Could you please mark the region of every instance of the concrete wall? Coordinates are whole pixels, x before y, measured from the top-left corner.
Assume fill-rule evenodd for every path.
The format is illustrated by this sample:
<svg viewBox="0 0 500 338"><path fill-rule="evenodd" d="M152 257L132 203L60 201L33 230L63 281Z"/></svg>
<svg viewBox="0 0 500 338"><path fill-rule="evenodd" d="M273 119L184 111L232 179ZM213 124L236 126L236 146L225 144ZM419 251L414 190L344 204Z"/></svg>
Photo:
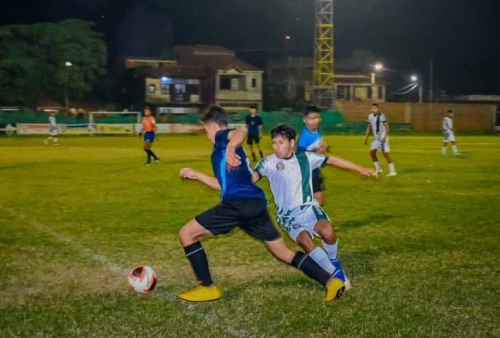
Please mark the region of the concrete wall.
<svg viewBox="0 0 500 338"><path fill-rule="evenodd" d="M442 121L445 116L448 109L453 109L455 113L454 122L454 128L459 132L494 132L496 123L496 106L491 104L458 104L438 103L432 104L432 113L428 103L387 103L379 103L380 109L388 118L389 122L400 122L411 123L413 131L418 132L437 132L442 130ZM371 102L355 102L337 101L337 110L340 111L348 122L353 122L366 121L371 104Z"/></svg>

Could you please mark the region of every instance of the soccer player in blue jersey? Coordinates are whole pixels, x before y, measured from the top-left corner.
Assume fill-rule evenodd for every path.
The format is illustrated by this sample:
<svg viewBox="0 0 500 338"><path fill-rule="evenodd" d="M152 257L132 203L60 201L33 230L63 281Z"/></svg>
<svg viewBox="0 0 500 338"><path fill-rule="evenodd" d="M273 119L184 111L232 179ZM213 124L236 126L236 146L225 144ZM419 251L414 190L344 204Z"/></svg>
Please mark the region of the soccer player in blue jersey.
<svg viewBox="0 0 500 338"><path fill-rule="evenodd" d="M306 110L303 121L305 125L300 135L297 145L297 152L302 152L307 151L322 154L328 149L328 145L324 143L319 128L321 121L320 112L318 108L314 106L309 106ZM320 205L324 205L324 181L319 168L313 170L312 174L313 180L313 191L314 197Z"/></svg>
<svg viewBox="0 0 500 338"><path fill-rule="evenodd" d="M262 241L268 250L278 259L299 269L311 278L325 286L327 290L325 301L331 301L341 296L344 290L344 284L341 279L333 277L319 266L313 259L304 253L291 250L285 244L283 239L274 226L268 213L267 204L264 193L260 188L252 183L252 170L248 159L241 145L246 135L246 129L228 129L228 120L226 112L221 107L212 107L203 119L204 127L210 140L214 145L211 157L213 170L215 177L201 173L189 168L183 168L180 172L181 178L197 180L214 189L221 190L221 202L216 206L198 215L183 226L179 233L181 244L197 278L199 286L189 291L179 294L180 298L187 301L198 302L210 301L220 299L222 295L220 288L215 284L210 273L207 257L200 240L206 236L224 234L238 227L250 235Z"/></svg>
<svg viewBox="0 0 500 338"><path fill-rule="evenodd" d="M249 145L253 160L257 161L255 153L253 147L254 142L258 150L261 158L264 158L263 153L260 147L260 141L262 137L263 121L259 114L257 114L257 106L253 105L250 108L250 114L246 116L246 127L248 132L247 139L247 145Z"/></svg>

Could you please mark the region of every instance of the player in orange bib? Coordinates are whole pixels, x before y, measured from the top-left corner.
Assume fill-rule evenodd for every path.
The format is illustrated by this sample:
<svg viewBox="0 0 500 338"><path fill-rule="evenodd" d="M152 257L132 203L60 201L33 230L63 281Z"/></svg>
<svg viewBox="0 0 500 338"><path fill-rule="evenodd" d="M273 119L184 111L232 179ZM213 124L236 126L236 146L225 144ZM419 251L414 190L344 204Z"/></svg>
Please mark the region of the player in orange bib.
<svg viewBox="0 0 500 338"><path fill-rule="evenodd" d="M150 107L145 107L144 110L143 124L141 133L138 135L144 135L144 150L147 155L147 159L146 166L150 166L151 162L151 157L153 157L155 161L155 164L158 164L160 159L151 149L153 143L155 138L155 134L157 130L156 122L154 116L151 115L151 111Z"/></svg>

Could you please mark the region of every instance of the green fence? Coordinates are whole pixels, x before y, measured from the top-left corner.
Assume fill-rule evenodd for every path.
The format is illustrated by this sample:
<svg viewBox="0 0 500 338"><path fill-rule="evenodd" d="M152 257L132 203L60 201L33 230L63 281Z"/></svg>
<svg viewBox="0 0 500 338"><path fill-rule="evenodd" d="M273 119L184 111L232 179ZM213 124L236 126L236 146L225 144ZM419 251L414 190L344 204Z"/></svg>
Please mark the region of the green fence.
<svg viewBox="0 0 500 338"><path fill-rule="evenodd" d="M366 122L362 121L358 122L346 122L343 115L339 112L325 112L321 113L322 120L321 129L323 133L328 134L332 133L355 134L364 133L366 128ZM276 112L261 112L260 115L263 119L265 132L269 132L275 126L281 123L285 123L289 125L299 132L303 127L303 114L298 112L274 111ZM23 110L21 111L0 111L0 125L23 123L48 123L49 114L45 112L41 112L30 110ZM202 115L197 113L192 113L188 114L162 114L158 119L158 123L198 124L200 122ZM94 117L94 123L113 124L131 124L136 123L136 115L125 115L100 115ZM83 114L69 116L59 111L56 115L58 124L82 124L89 123L88 116ZM244 110L238 112L229 114L229 122L232 124L244 124L248 111ZM411 124L391 122L391 133L405 133L411 131Z"/></svg>

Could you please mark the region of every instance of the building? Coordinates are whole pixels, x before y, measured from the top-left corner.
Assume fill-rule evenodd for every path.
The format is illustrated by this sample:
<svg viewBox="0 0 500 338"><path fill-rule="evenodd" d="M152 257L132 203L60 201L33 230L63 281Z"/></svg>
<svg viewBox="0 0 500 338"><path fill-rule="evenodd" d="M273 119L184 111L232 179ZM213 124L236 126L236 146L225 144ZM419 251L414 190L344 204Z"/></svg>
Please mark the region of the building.
<svg viewBox="0 0 500 338"><path fill-rule="evenodd" d="M355 62L366 54L358 52L352 59L340 60L336 63L335 76L335 91L337 100L354 101L366 101L385 102L386 98L386 86L376 74L363 61ZM283 59L278 59L269 61L266 66L266 84L270 92L269 96L274 97L282 95L289 100L299 100L310 101L312 90L313 66L313 62L312 58L302 57L288 57Z"/></svg>
<svg viewBox="0 0 500 338"><path fill-rule="evenodd" d="M175 59L127 58L125 64L129 86L134 87L133 83L138 81L143 83L143 96L145 102L157 108L159 112L182 113L199 111L204 107L215 104L224 107L227 111L245 109L252 105L262 108L262 75L263 71L237 58L234 51L220 46L211 46L198 45L194 46L179 46L175 48Z"/></svg>

